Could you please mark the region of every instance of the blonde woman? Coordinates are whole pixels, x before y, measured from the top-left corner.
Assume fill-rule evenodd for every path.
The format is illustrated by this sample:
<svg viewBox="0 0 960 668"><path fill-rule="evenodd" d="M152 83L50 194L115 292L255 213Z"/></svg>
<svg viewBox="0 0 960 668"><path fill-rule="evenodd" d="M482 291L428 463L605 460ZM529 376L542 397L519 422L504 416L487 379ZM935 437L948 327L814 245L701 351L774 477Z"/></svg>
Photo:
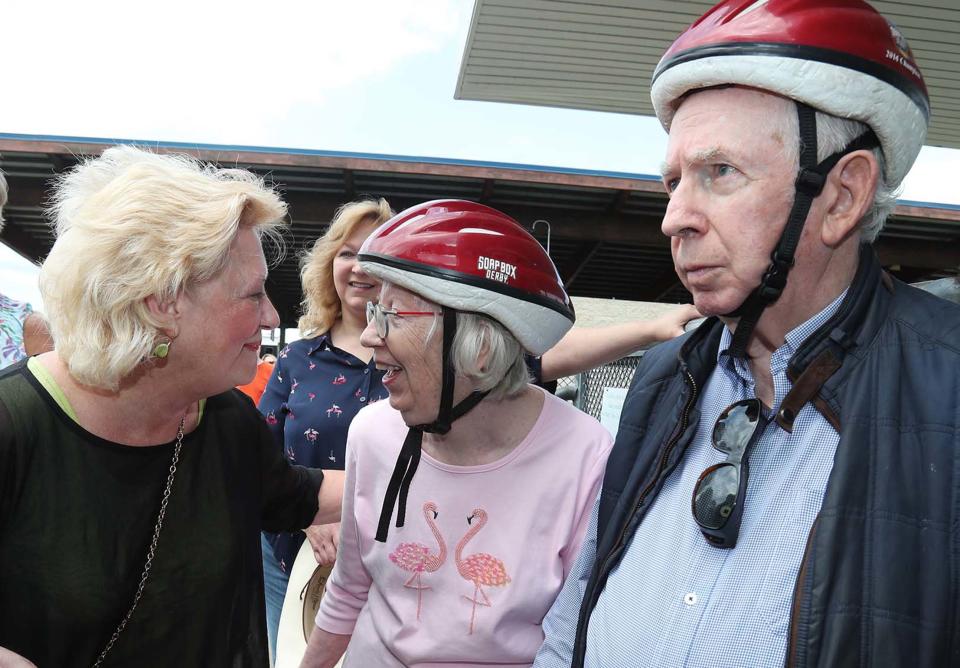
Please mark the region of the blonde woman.
<svg viewBox="0 0 960 668"><path fill-rule="evenodd" d="M361 270L355 256L363 242L382 223L394 215L387 202L383 199L346 203L337 212L326 233L318 240L302 261L303 313L298 326L306 336L282 350L259 405L275 438L278 447L292 463L337 471L344 469L346 436L349 424L360 408L388 396L381 383L383 374L371 361L372 351L360 345L360 335L366 326L365 306L368 301L375 300L381 283ZM268 631L272 655L276 657L276 637L290 570L304 539L304 532L288 533L264 533L262 540ZM337 552L339 523L310 528L307 532L318 563L332 564Z"/></svg>
<svg viewBox="0 0 960 668"><path fill-rule="evenodd" d="M262 329L278 326L278 315L263 289L267 271L261 244L287 214L284 203L254 175L240 170L219 170L183 157L155 155L132 147L115 147L71 170L57 183L51 213L58 237L41 271L40 285L57 349L0 371L0 648L0 657L44 666L137 665L192 666L267 665L258 545L261 529L292 530L337 519L343 477L291 466L276 449L261 416L234 387L250 380L255 372Z"/></svg>

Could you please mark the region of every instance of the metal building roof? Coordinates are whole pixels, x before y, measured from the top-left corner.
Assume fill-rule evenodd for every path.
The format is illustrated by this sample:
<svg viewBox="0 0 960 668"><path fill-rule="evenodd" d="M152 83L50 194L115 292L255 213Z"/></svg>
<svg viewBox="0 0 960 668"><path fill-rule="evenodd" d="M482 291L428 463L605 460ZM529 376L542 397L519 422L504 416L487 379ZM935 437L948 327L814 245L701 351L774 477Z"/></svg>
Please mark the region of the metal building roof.
<svg viewBox="0 0 960 668"><path fill-rule="evenodd" d="M517 103L649 115L653 115L649 94L650 79L660 57L678 35L715 3L710 0L476 0L455 95L459 99ZM933 115L927 141L928 145L960 148L960 10L958 0L870 0L873 5L904 32L924 74L931 99Z"/></svg>
<svg viewBox="0 0 960 668"><path fill-rule="evenodd" d="M298 255L324 231L338 206L361 196L386 197L397 211L429 199L460 197L482 202L509 213L546 245L546 226L533 223L541 219L550 223L550 253L572 295L630 300L676 302L689 299L674 271L667 239L659 231L667 200L658 178L653 176L444 159L251 147L134 142L160 151L188 153L206 161L248 168L274 183L291 207L286 257L271 272L267 288L286 326L295 325L301 295L298 268ZM11 199L5 211L7 223L0 240L34 262L44 258L54 240L43 210L51 179L86 155L95 155L118 140L0 135L0 168L7 174ZM960 265L960 207L902 202L876 245L882 263L908 282L957 275Z"/></svg>

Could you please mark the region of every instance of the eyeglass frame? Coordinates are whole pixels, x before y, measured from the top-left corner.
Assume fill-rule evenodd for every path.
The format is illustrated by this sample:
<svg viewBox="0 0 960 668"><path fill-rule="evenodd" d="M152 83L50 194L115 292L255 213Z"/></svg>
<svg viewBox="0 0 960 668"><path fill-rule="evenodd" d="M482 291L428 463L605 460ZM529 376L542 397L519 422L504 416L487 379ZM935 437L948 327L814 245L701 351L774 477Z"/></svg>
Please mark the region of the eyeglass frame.
<svg viewBox="0 0 960 668"><path fill-rule="evenodd" d="M390 315L398 317L410 317L434 315L441 315L442 311L437 312L413 311L400 311L383 307L379 302L367 301L366 308L366 317L368 325L374 323L375 330L379 338L386 339L389 333L389 323L386 316ZM380 317L376 317L379 313Z"/></svg>
<svg viewBox="0 0 960 668"><path fill-rule="evenodd" d="M691 496L691 509L694 520L708 542L716 548L731 549L736 546L741 525L749 476L749 458L755 445L764 432L771 419L764 414L762 403L756 397L735 402L726 407L719 415L711 433L711 443L714 449L726 455L726 459L705 469L698 478ZM731 512L719 529L705 525L698 519L697 508L697 500L698 492L706 479L721 469L732 465L738 476L738 486ZM757 419L753 426L753 431L743 446L737 451L731 448L729 452L718 447L716 440L716 431L722 418L738 405L752 405L756 407Z"/></svg>

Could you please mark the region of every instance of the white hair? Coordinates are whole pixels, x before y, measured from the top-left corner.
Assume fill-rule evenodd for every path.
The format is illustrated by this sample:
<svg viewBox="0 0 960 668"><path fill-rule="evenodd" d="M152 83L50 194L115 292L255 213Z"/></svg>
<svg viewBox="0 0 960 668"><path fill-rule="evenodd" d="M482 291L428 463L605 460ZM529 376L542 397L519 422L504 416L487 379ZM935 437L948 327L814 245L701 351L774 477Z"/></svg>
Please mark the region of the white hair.
<svg viewBox="0 0 960 668"><path fill-rule="evenodd" d="M877 146L871 150L879 165L879 174L872 204L859 222L861 238L864 242L873 243L881 231L887 219L894 210L900 189L901 183L889 184L887 180L886 160L881 148ZM818 152L818 160L822 160L828 156L843 149L860 136L869 131L868 126L857 120L841 118L817 111L816 116Z"/></svg>
<svg viewBox="0 0 960 668"><path fill-rule="evenodd" d="M490 391L490 399L497 400L512 397L522 392L530 381L530 376L526 366L523 348L517 340L502 324L482 314L463 312L457 312L457 330L450 350L450 360L456 374L471 379L479 391ZM481 365L480 361L485 352L485 363Z"/></svg>
<svg viewBox="0 0 960 668"><path fill-rule="evenodd" d="M879 174L872 204L858 224L862 240L870 244L877 238L887 219L894 209L901 184L888 184L886 174L886 159L879 145L871 151L878 162ZM868 126L856 120L837 117L820 111L816 111L817 143L817 160L821 161L836 152L840 151L869 130ZM785 156L799 168L799 126L796 109L796 104L793 100L769 93L783 101L782 112L779 117L771 120L783 131ZM793 137L794 141L787 139Z"/></svg>

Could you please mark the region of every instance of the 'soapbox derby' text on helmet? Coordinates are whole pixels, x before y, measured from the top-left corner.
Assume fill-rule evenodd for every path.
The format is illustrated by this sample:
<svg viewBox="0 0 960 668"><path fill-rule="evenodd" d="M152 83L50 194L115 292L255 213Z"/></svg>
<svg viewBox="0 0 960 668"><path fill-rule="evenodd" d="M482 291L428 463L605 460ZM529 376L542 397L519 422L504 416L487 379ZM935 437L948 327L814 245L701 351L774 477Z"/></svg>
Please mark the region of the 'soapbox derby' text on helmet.
<svg viewBox="0 0 960 668"><path fill-rule="evenodd" d="M540 355L557 343L574 323L574 311L554 264L536 239L510 217L490 207L464 200L436 200L409 208L386 222L369 237L360 250L359 259L365 272L414 292L436 303L456 310L484 314L504 325L530 354Z"/></svg>

